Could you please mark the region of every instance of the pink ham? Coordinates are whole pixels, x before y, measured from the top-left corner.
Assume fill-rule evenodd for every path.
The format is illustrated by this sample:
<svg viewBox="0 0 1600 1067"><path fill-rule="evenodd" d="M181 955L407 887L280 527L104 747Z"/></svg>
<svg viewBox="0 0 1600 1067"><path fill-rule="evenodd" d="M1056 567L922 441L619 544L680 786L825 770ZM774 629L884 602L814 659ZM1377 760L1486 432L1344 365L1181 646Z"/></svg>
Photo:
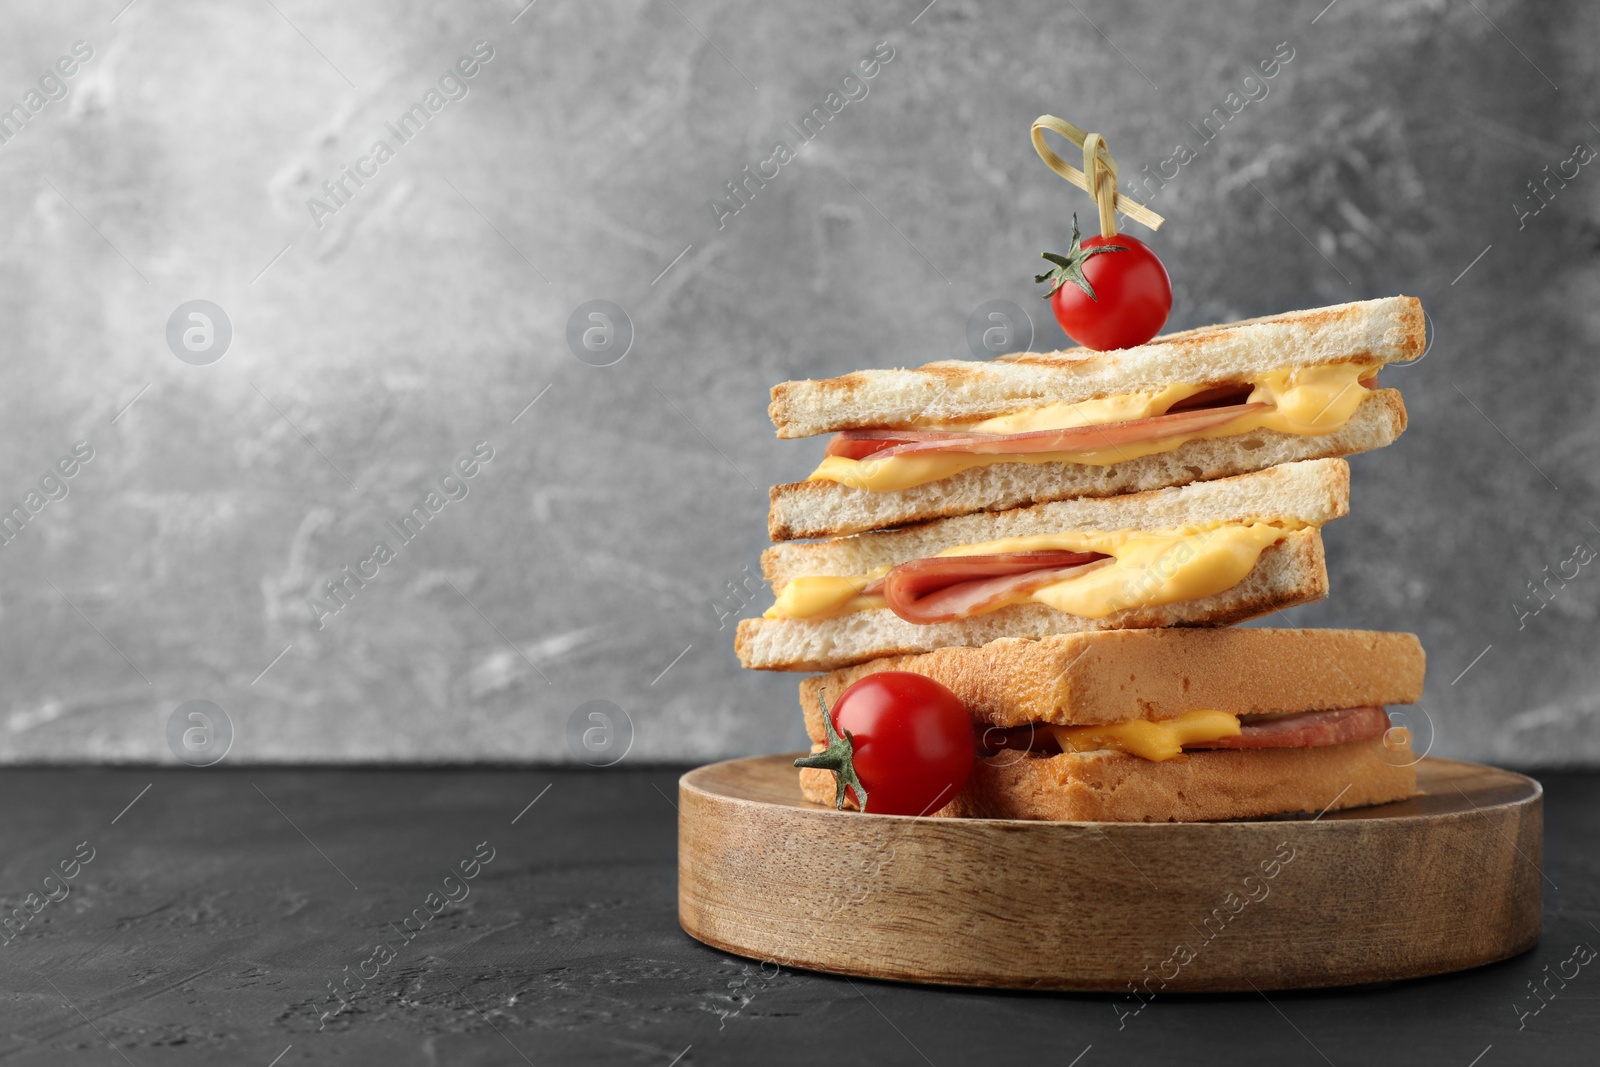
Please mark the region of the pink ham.
<svg viewBox="0 0 1600 1067"><path fill-rule="evenodd" d="M906 621L924 624L959 620L995 608L1008 599L1067 578L1108 557L1094 552L1041 551L983 555L933 557L912 561L893 568L883 580L881 590L893 612Z"/></svg>
<svg viewBox="0 0 1600 1067"><path fill-rule="evenodd" d="M1308 712L1267 719L1243 722L1240 735L1207 742L1200 742L1184 747L1242 749L1255 748L1310 747L1339 744L1381 737L1391 726L1385 707L1361 707L1340 710Z"/></svg>
<svg viewBox="0 0 1600 1067"><path fill-rule="evenodd" d="M855 459L886 459L901 455L946 452L969 454L1026 454L1058 451L1107 449L1206 431L1222 425L1240 416L1270 409L1270 404L1259 402L1188 410L1142 419L1106 424L1012 434L901 430L848 430L834 436L825 453Z"/></svg>
<svg viewBox="0 0 1600 1067"><path fill-rule="evenodd" d="M1176 402L1167 409L1167 414L1178 413L1206 408L1213 408L1246 403L1254 388L1252 385L1225 385L1215 386Z"/></svg>
<svg viewBox="0 0 1600 1067"><path fill-rule="evenodd" d="M836 434L830 439L824 454L828 456L841 456L851 459L861 459L880 451L900 444L947 439L966 439L972 437L971 433L949 431L888 430L848 430Z"/></svg>
<svg viewBox="0 0 1600 1067"><path fill-rule="evenodd" d="M1207 742L1194 742L1184 746L1185 750L1311 747L1339 744L1382 737L1390 727L1389 717L1383 707L1362 707L1347 709L1308 712L1243 722L1240 735ZM1044 756L1060 753L1060 747L1053 735L1032 725L1018 727L979 727L975 730L981 756L991 756L1001 751L1013 751Z"/></svg>

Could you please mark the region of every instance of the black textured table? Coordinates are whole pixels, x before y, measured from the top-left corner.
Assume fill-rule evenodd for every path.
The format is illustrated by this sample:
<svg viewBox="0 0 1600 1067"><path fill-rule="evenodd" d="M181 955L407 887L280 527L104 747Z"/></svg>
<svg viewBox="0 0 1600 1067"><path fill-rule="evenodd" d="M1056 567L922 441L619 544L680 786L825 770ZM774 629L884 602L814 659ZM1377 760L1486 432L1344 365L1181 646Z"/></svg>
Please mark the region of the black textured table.
<svg viewBox="0 0 1600 1067"><path fill-rule="evenodd" d="M1535 951L1503 964L1441 978L1334 992L1157 999L1119 1028L1118 997L930 989L790 972L729 957L690 940L675 923L675 769L611 770L11 770L0 773L4 821L0 892L9 920L0 932L5 1001L0 1062L8 1064L523 1064L944 1064L1024 1062L1082 1067L1126 1063L1502 1065L1593 1062L1600 1028L1600 932L1600 776L1547 775L1546 932Z"/></svg>

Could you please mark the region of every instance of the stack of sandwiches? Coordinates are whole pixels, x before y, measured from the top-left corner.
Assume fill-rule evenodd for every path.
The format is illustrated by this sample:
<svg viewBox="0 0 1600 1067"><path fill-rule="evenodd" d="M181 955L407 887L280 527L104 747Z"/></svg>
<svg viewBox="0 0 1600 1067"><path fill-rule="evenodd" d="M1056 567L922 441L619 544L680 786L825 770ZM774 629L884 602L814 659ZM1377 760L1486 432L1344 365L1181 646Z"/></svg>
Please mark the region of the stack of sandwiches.
<svg viewBox="0 0 1600 1067"><path fill-rule="evenodd" d="M1420 357L1424 349L1423 313L1415 298L1394 297L1186 331L1126 351L1023 353L987 362L951 361L777 385L769 408L780 438L833 434L809 480L773 488L763 572L775 599L763 616L739 623L735 650L749 669L828 672L801 682L800 698L814 752L825 742L821 693L835 697L860 677L887 670L921 673L951 688L973 716L978 769L939 816L1164 822L1227 819L1385 803L1415 792L1414 755L1384 709L1420 698L1425 659L1412 634L1228 627L1328 595L1320 526L1348 512L1349 472L1343 456L1389 445L1406 427L1400 394L1377 384L1383 366ZM808 800L833 803L833 772L805 769L799 779Z"/></svg>

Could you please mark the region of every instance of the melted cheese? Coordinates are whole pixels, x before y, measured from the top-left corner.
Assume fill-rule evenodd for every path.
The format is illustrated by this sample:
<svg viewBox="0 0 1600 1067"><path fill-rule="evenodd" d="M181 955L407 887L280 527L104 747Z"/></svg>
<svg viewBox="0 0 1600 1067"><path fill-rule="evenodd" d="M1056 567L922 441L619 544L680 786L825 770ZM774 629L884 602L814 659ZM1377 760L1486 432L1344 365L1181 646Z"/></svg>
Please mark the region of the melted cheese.
<svg viewBox="0 0 1600 1067"><path fill-rule="evenodd" d="M943 424L938 429L998 434L1010 434L1097 425L1141 419L1164 413L1173 405L1201 391L1205 387L1178 384L1153 393L1138 393L1088 400L1075 403L1056 403L975 422Z"/></svg>
<svg viewBox="0 0 1600 1067"><path fill-rule="evenodd" d="M1248 401L1272 404L1271 409L1241 415L1209 430L1152 441L1132 442L1107 448L1020 454L915 453L882 459L827 456L807 480L835 482L871 492L904 489L947 478L968 469L1003 463L1072 463L1101 466L1170 451L1192 440L1233 436L1263 429L1299 435L1322 435L1338 431L1354 414L1368 391L1359 382L1375 373L1377 368L1357 362L1270 372L1253 381ZM1130 394L1067 404L1051 404L977 422L947 425L941 428L1001 434L1101 425L1163 415L1175 404L1208 388L1203 385L1174 385L1156 392Z"/></svg>
<svg viewBox="0 0 1600 1067"><path fill-rule="evenodd" d="M986 611L1031 600L1081 617L1102 618L1122 609L1163 605L1193 600L1225 591L1244 579L1265 549L1304 524L1289 521L1190 526L1168 531L1078 531L1021 537L955 547L938 554L952 556L1057 550L1106 554L1112 559L1065 579L992 605ZM860 591L889 569L881 567L863 576L801 576L786 583L766 618L814 619L888 606L882 596L861 597Z"/></svg>
<svg viewBox="0 0 1600 1067"><path fill-rule="evenodd" d="M1239 735L1242 728L1237 715L1215 710L1196 710L1171 720L1157 721L1139 720L1107 725L1069 726L1046 725L1042 727L1056 738L1063 752L1080 752L1110 750L1129 754L1153 761L1164 761L1180 756L1184 745L1208 742Z"/></svg>
<svg viewBox="0 0 1600 1067"><path fill-rule="evenodd" d="M821 618L887 607L887 602L882 595L862 595L861 591L871 582L887 573L889 567L880 567L862 576L810 576L793 579L784 586L774 605L764 613L766 618Z"/></svg>

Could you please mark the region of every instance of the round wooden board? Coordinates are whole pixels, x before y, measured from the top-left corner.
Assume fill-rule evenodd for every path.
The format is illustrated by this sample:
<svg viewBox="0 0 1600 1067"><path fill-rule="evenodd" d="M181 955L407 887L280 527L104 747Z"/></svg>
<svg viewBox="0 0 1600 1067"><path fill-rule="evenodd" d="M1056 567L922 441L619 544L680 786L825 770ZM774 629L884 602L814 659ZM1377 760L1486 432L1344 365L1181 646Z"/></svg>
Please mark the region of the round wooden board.
<svg viewBox="0 0 1600 1067"><path fill-rule="evenodd" d="M1417 765L1420 796L1402 802L1309 818L1178 824L1071 823L898 817L833 811L804 801L790 755L742 759L700 767L679 780L679 921L690 935L721 950L778 964L868 977L945 984L1136 993L1302 988L1387 981L1465 969L1520 954L1534 945L1541 929L1542 789L1530 778L1486 766L1429 758Z"/></svg>

